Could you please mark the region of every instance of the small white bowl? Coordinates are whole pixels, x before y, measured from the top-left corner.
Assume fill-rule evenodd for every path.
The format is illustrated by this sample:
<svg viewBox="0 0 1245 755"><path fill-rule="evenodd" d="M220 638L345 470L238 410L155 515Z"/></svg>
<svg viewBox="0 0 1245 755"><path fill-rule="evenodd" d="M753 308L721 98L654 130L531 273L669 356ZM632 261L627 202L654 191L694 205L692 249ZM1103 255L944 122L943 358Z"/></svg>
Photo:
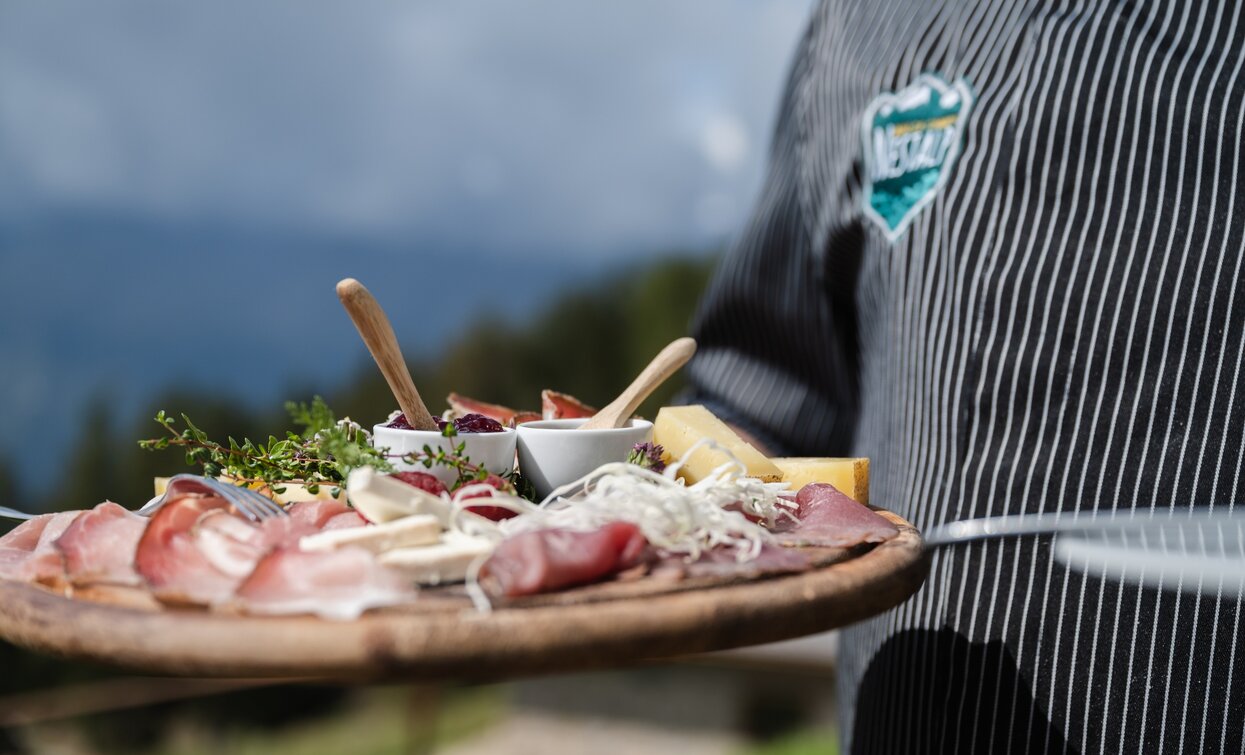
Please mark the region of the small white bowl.
<svg viewBox="0 0 1245 755"><path fill-rule="evenodd" d="M628 425L614 429L577 430L587 419L586 418L537 421L520 424L517 429L519 470L533 485L539 498L543 500L554 490L583 476L606 463L625 461L635 444L649 441L653 424L646 420L632 419Z"/></svg>
<svg viewBox="0 0 1245 755"><path fill-rule="evenodd" d="M512 428L504 428L502 432L484 433L460 433L453 437L445 437L438 431L426 431L387 427L382 424L374 426L372 445L377 448L389 448L388 453L404 456L413 452L422 452L425 446L434 449L442 448L449 452L460 444L465 444L464 454L473 465L481 466L490 472L501 475L509 473L514 469L516 434ZM442 465L425 466L421 463L409 463L399 458L390 458L396 468L403 471L418 471L433 474L449 487L457 481L456 469Z"/></svg>

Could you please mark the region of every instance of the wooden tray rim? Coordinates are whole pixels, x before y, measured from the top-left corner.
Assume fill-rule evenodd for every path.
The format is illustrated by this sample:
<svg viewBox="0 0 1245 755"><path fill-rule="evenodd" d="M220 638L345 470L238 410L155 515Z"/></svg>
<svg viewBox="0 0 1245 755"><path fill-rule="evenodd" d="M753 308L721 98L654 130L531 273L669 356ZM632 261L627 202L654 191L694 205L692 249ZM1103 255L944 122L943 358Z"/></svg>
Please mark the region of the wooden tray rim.
<svg viewBox="0 0 1245 755"><path fill-rule="evenodd" d="M153 611L68 598L29 584L0 581L0 638L26 648L71 659L91 661L154 673L203 677L333 677L493 680L518 675L605 667L784 640L841 627L897 606L917 591L929 570L921 536L908 522L890 512L878 510L901 529L898 535L858 556L807 572L702 589L587 603L502 608L487 614L460 611L374 612L350 622L332 622L309 617L256 617L173 610Z"/></svg>

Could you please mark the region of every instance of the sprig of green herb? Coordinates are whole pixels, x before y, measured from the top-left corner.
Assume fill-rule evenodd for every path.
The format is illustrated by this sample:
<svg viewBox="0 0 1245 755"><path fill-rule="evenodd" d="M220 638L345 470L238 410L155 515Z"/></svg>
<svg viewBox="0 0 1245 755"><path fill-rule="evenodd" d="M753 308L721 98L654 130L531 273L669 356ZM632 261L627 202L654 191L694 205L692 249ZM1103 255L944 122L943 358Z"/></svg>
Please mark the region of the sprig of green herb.
<svg viewBox="0 0 1245 755"><path fill-rule="evenodd" d="M202 474L211 477L228 476L239 482L261 485L280 495L288 484L302 484L314 495L322 485L330 485L335 498L351 469L367 466L384 473L395 472L394 459L431 468L438 465L456 470L457 478L452 489L486 480L490 473L472 462L465 452L465 443L456 443L450 449L425 445L422 450L398 457L371 446L369 433L347 418L339 421L321 397L316 396L310 404L287 402L285 408L300 432L288 431L283 440L271 435L266 443L245 438L240 442L230 437L226 445L212 440L183 413L180 417L185 429L176 428L177 420L163 411L157 413L155 421L165 429L167 436L138 441L140 447L149 450L163 450L171 447L184 448L187 465L202 467ZM530 483L515 471L503 476L521 496L534 500L534 491ZM447 438L457 437L457 429L450 422L441 432Z"/></svg>
<svg viewBox="0 0 1245 755"><path fill-rule="evenodd" d="M241 482L262 484L277 493L284 492L284 485L294 483L306 485L310 492L316 493L321 485L329 484L338 489L352 468L368 466L387 472L393 471L393 464L382 452L371 446L366 430L347 419L338 421L323 399L317 395L311 404L288 402L286 407L294 424L300 426L301 432L288 431L283 439L270 435L266 443L245 438L240 442L230 436L225 444L214 441L185 415L180 415L185 428L180 430L175 426L178 421L163 411L157 413L155 421L167 431L167 436L139 441L139 447L149 450L160 450L175 447L184 449L187 465L202 467L204 476L215 477L227 475Z"/></svg>

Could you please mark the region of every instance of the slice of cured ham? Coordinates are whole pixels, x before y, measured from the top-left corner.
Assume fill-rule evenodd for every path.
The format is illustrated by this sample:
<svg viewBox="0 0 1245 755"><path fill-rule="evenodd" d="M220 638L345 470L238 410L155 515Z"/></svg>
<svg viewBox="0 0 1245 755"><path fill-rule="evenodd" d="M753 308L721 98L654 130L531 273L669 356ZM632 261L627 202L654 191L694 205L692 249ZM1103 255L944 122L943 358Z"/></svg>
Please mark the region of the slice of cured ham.
<svg viewBox="0 0 1245 755"><path fill-rule="evenodd" d="M598 410L585 404L573 396L548 389L544 389L541 394L542 402L542 415L545 420L582 418L594 416Z"/></svg>
<svg viewBox="0 0 1245 755"><path fill-rule="evenodd" d="M481 580L486 590L496 595L511 597L535 594L598 581L638 564L647 542L636 525L625 522L612 522L596 530L588 532L553 529L523 533L509 538L500 544L481 569Z"/></svg>
<svg viewBox="0 0 1245 755"><path fill-rule="evenodd" d="M320 528L321 531L325 531L363 526L370 523L360 515L357 511L351 510L330 517Z"/></svg>
<svg viewBox="0 0 1245 755"><path fill-rule="evenodd" d="M330 520L340 515L355 512L345 502L344 494L340 499L322 499L295 503L288 507L289 519L292 521L309 525L316 530L323 528Z"/></svg>
<svg viewBox="0 0 1245 755"><path fill-rule="evenodd" d="M511 425L517 413L514 409L500 405L485 402L455 393L450 393L447 398L447 403L456 416L463 416L467 414L480 414L495 420L504 425Z"/></svg>
<svg viewBox="0 0 1245 755"><path fill-rule="evenodd" d="M250 575L237 588L233 604L251 613L266 614L312 614L326 619L353 620L370 608L395 605L408 601L414 596L414 589L404 579L380 564L365 550L353 548L322 552L305 552L290 548L274 550L259 561Z"/></svg>
<svg viewBox="0 0 1245 755"><path fill-rule="evenodd" d="M341 502L320 500L297 503L290 507L290 516L267 519L258 525L233 514L227 502L213 496L186 496L168 503L154 515L136 550L135 561L137 570L158 598L167 602L213 605L227 600L241 581L247 577L266 554L277 548L296 547L301 538L320 531L320 526L344 514L358 517Z"/></svg>
<svg viewBox="0 0 1245 755"><path fill-rule="evenodd" d="M64 578L64 562L61 554L54 544L66 530L83 512L73 511L38 516L19 525L0 539L0 579L52 582Z"/></svg>
<svg viewBox="0 0 1245 755"><path fill-rule="evenodd" d="M744 561L738 559L739 551L734 547L722 546L703 552L697 560L689 563L683 555L668 556L659 561L652 569L653 573L663 576L737 578L746 579L805 571L812 567L810 559L799 551L785 548L767 543L763 545L755 558Z"/></svg>
<svg viewBox="0 0 1245 755"><path fill-rule="evenodd" d="M246 531L244 539L252 536L250 532L233 526L233 521L250 528L246 522L228 515L229 503L223 499L211 496L184 496L167 503L152 516L135 552L135 568L158 599L167 602L209 605L227 599L246 572L244 566L252 551L245 542L239 543L237 536ZM206 551L199 547L197 527L201 521L208 522L203 531L209 532ZM213 516L222 517L215 522L210 521Z"/></svg>
<svg viewBox="0 0 1245 755"><path fill-rule="evenodd" d="M76 517L55 542L55 547L63 556L65 577L75 585L108 584L129 586L141 584L142 580L134 568L134 558L137 546L148 522L147 518L134 513L115 503L104 502Z"/></svg>
<svg viewBox="0 0 1245 755"><path fill-rule="evenodd" d="M849 547L865 543L883 542L897 535L899 531L891 522L826 483L813 483L803 487L798 493L796 499L799 508L795 515L799 522L794 522L782 517L773 530L777 541L785 545L802 546Z"/></svg>

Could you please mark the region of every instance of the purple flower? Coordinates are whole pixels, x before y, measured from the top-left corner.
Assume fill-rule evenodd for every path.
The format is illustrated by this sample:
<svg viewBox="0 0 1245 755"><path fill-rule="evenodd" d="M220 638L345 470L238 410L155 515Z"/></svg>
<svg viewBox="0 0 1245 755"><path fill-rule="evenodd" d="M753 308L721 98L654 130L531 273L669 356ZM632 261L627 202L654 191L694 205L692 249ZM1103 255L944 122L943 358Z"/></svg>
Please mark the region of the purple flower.
<svg viewBox="0 0 1245 755"><path fill-rule="evenodd" d="M647 442L634 445L627 459L628 462L653 471L659 473L663 472L666 466L664 459L664 448L658 444Z"/></svg>

